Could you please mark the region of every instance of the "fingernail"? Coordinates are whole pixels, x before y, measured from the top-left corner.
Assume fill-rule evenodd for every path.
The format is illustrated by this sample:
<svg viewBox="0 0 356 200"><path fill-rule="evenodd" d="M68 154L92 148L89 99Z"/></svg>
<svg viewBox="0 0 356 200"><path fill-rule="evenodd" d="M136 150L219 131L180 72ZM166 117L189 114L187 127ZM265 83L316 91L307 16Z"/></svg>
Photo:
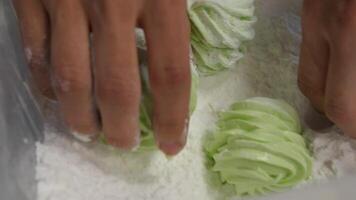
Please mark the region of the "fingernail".
<svg viewBox="0 0 356 200"><path fill-rule="evenodd" d="M182 143L178 142L161 142L160 144L159 142L159 147L166 155L171 156L178 154L182 149L182 148L184 145Z"/></svg>
<svg viewBox="0 0 356 200"><path fill-rule="evenodd" d="M97 134L85 134L74 131L72 131L71 134L78 140L85 143L89 143L93 141L96 135Z"/></svg>
<svg viewBox="0 0 356 200"><path fill-rule="evenodd" d="M137 135L132 142L124 142L125 141L118 138L106 138L107 143L110 145L118 148L125 151L137 151L140 145L140 135Z"/></svg>

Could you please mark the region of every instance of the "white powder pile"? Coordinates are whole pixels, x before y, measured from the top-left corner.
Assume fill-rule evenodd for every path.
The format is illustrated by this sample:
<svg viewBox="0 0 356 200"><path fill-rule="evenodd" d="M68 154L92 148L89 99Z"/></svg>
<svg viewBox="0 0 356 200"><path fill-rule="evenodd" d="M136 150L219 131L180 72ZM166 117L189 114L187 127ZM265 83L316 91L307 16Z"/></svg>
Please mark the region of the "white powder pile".
<svg viewBox="0 0 356 200"><path fill-rule="evenodd" d="M296 73L298 60L300 35L300 22L299 13L301 1L291 0L256 0L258 20L256 27L256 38L248 44L248 51L244 60L240 62L237 68L213 77L201 78L198 94L198 106L191 120L189 140L187 146L182 153L171 159L167 159L161 152L127 153L119 152L100 144L82 145L59 129L53 128L56 120L51 119L47 129L45 143L37 145L38 164L37 168L38 188L38 200L175 200L219 200L230 197L230 190L216 186L211 176L204 165L204 154L202 150L202 138L207 131L213 129L216 118L216 111L227 108L230 104L238 100L254 96L264 96L284 99L297 108L303 117L308 112L309 106L306 100L299 92L296 85ZM307 130L311 136L314 152L315 161L314 170L314 180L318 180L347 174L356 171L356 142L340 135L336 128L332 128L324 134L320 134Z"/></svg>

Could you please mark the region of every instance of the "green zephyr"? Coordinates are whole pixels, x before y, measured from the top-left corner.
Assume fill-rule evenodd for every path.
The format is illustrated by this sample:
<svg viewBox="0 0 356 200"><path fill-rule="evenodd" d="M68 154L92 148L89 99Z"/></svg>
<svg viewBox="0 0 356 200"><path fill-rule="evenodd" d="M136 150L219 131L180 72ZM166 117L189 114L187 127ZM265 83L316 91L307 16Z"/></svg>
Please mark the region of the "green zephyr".
<svg viewBox="0 0 356 200"><path fill-rule="evenodd" d="M200 1L193 4L189 10L189 15L191 23L191 43L194 56L194 60L198 67L200 73L206 75L213 75L234 65L237 61L243 57L243 47L242 42L253 39L254 35L254 31L252 25L256 22L256 18L254 15L254 0L235 0L228 3L227 1L218 3L213 1Z"/></svg>
<svg viewBox="0 0 356 200"><path fill-rule="evenodd" d="M152 114L152 98L150 92L148 77L146 75L146 66L141 67L141 77L142 97L140 106L139 125L141 133L141 140L140 145L138 151L148 151L156 149L156 145L153 132L151 116ZM195 67L192 63L191 67L192 81L190 99L190 113L192 114L195 109L197 102L198 75L196 71ZM101 141L106 144L107 144L106 140L105 140L104 136L101 136Z"/></svg>
<svg viewBox="0 0 356 200"><path fill-rule="evenodd" d="M312 159L304 138L301 136L301 128L299 118L297 112L289 105L283 101L267 98L257 97L234 103L229 110L221 113L217 125L217 131L209 137L204 146L208 156L213 162L212 170L219 173L222 182L233 185L236 191L239 196L253 195L258 195L273 191L277 191L294 186L310 177L312 169Z"/></svg>

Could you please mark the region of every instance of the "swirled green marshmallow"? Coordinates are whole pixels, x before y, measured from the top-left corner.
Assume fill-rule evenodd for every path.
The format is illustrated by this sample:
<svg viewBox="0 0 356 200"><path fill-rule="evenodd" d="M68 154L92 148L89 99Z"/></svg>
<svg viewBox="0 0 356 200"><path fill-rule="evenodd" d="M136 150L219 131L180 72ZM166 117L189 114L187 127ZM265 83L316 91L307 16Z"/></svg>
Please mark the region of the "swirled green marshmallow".
<svg viewBox="0 0 356 200"><path fill-rule="evenodd" d="M254 0L236 0L234 1L224 1L218 3L218 1L200 1L193 4L189 10L189 15L191 23L191 41L194 58L194 60L198 67L200 73L207 75L212 75L229 68L235 64L239 59L243 57L243 42L254 38L254 31L252 26L256 20L254 13Z"/></svg>
<svg viewBox="0 0 356 200"><path fill-rule="evenodd" d="M156 150L156 144L154 138L151 118L152 108L152 100L149 85L148 78L145 74L145 69L142 69L141 76L142 98L140 106L139 124L141 132L141 142L138 150L143 151ZM190 113L192 113L195 109L197 101L198 74L197 74L195 65L192 64L191 68L192 72L192 81L190 99ZM106 142L102 136L102 140L105 144Z"/></svg>
<svg viewBox="0 0 356 200"><path fill-rule="evenodd" d="M213 162L212 170L219 173L222 182L230 184L234 186L237 194L241 196L248 195L257 195L273 191L277 191L294 186L310 177L312 165L312 159L307 147L305 140L301 135L301 128L297 112L285 102L267 98L257 97L234 103L229 110L220 114L217 131L212 134L205 144L205 150L208 156Z"/></svg>

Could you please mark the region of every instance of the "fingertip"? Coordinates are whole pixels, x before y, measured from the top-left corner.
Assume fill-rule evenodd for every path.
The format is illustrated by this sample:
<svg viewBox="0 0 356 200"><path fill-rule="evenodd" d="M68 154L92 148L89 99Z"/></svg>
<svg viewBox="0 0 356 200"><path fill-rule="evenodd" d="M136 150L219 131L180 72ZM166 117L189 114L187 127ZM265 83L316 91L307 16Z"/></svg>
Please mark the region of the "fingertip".
<svg viewBox="0 0 356 200"><path fill-rule="evenodd" d="M189 118L187 118L186 120L185 118L183 129L172 126L166 126L160 125L162 126L155 127L155 132L156 136L157 144L160 150L168 156L174 156L181 152L182 150L185 146L186 145L189 126ZM180 133L178 134L172 134L173 132L176 133ZM180 130L178 129L182 130L184 131L178 131ZM171 134L166 134L169 133Z"/></svg>
<svg viewBox="0 0 356 200"><path fill-rule="evenodd" d="M132 138L127 138L121 137L123 138L112 137L108 137L107 139L107 143L112 146L122 150L129 151L135 151L139 148L140 142L140 137L139 135Z"/></svg>
<svg viewBox="0 0 356 200"><path fill-rule="evenodd" d="M315 131L322 132L326 131L334 125L332 121L324 114L311 105L309 105L309 107L306 112L304 118L304 120L307 126L313 130Z"/></svg>
<svg viewBox="0 0 356 200"><path fill-rule="evenodd" d="M174 156L176 155L184 148L185 144L184 142L169 142L163 141L165 142L159 142L159 144L158 144L161 151L163 152L168 156Z"/></svg>

